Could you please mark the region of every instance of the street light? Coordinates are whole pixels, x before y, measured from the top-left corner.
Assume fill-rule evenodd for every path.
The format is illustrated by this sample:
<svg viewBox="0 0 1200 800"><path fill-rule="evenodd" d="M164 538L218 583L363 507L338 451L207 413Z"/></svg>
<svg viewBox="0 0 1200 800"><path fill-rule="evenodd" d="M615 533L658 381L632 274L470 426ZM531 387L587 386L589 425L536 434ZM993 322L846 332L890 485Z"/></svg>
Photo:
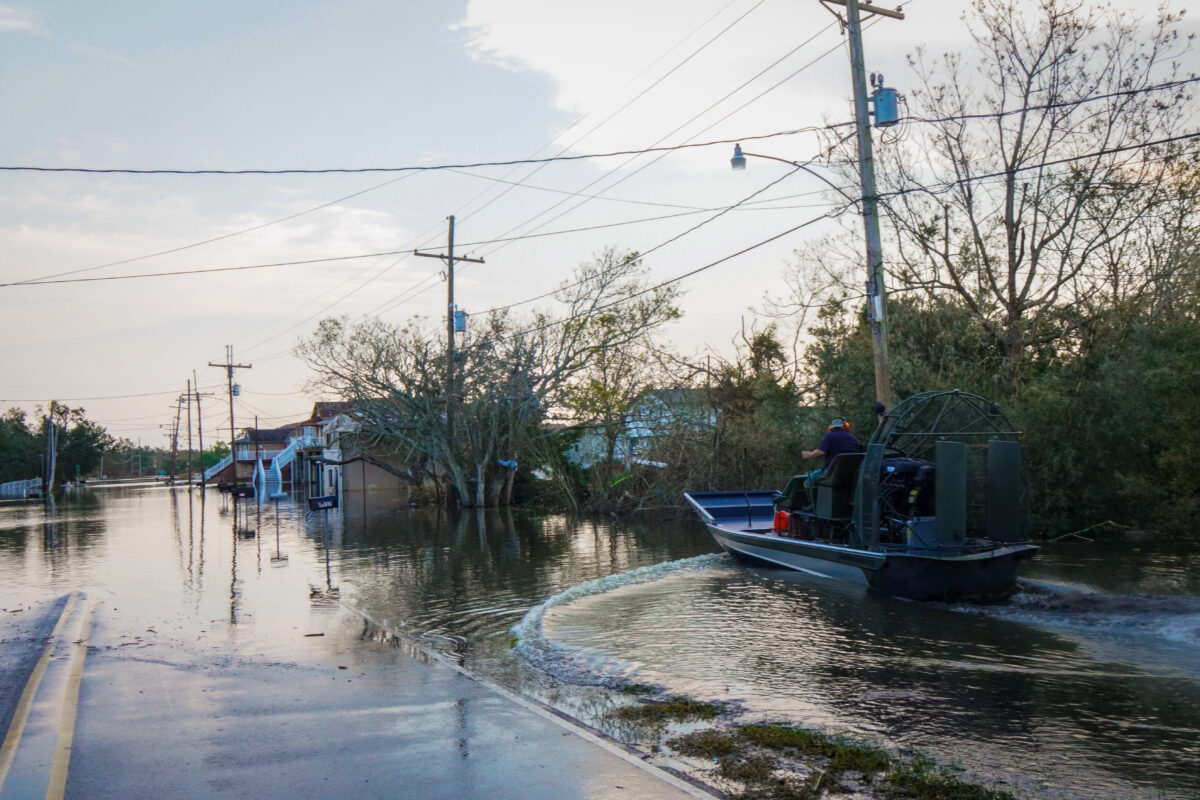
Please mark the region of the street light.
<svg viewBox="0 0 1200 800"><path fill-rule="evenodd" d="M746 167L747 157L761 158L771 160L790 165L807 173L821 180L848 200L852 202L858 202L858 198L848 194L843 188L838 186L821 174L812 169L805 163L793 161L769 155L750 153L743 152L740 144L736 144L733 156L730 161L733 171L744 171Z"/></svg>
<svg viewBox="0 0 1200 800"><path fill-rule="evenodd" d="M734 154L731 160L731 166L734 171L741 171L745 169L746 165L746 159L740 146L740 144L736 144Z"/></svg>
<svg viewBox="0 0 1200 800"><path fill-rule="evenodd" d="M884 312L884 292L882 258L879 241L873 173L865 180L862 198L854 197L825 177L803 163L768 155L743 152L739 142L736 146L730 162L733 171L745 171L747 157L763 158L786 164L817 177L853 204L860 203L867 230L868 279L867 286L868 316L872 323L876 391L877 401L889 406L891 401L891 382Z"/></svg>

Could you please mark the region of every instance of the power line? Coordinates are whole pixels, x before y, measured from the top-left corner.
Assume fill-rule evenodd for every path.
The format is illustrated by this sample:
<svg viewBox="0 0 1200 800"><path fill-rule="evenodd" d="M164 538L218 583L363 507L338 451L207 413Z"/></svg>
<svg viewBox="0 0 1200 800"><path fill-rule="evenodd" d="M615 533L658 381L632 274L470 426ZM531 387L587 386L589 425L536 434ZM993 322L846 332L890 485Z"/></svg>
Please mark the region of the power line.
<svg viewBox="0 0 1200 800"><path fill-rule="evenodd" d="M242 235L295 219L338 204L370 192L412 177L412 173L401 176L319 205L274 220L195 242L143 255L72 270L30 279L33 282L98 270L109 267L118 266L190 249Z"/></svg>
<svg viewBox="0 0 1200 800"><path fill-rule="evenodd" d="M130 263L155 257L174 253L238 236L297 218L334 205L411 177L413 173L405 175L290 215L236 231L199 241L139 256L16 282L0 284L1 287L23 284L50 283L51 279ZM998 119L1008 116L1035 111L1051 110L1120 97L1132 96L1145 93L1176 88L1200 81L1200 75L1189 78L1165 82L1150 86L1118 91L1074 100L1048 104L1021 107L997 112L945 116L937 118L928 118L913 116L904 117L901 121L928 124L985 119ZM589 195L546 187L532 186L526 183L470 173L453 168L447 168L454 172L479 179L542 191L619 202L665 207L690 209L692 213L702 213L709 210L694 207L625 198L613 198L600 195ZM155 273L125 277L153 277L222 270L213 269ZM227 269L255 269L271 266L284 266L315 262L322 260L342 260L333 258L314 260L310 262L286 262L279 264L232 268ZM362 258L397 254L403 251L390 251L382 253L341 258ZM499 239L484 243L515 241L528 237L512 237L507 239ZM828 129L847 126L853 123L845 122L828 125ZM646 89L652 88L671 73L669 72ZM622 110L630 104L632 100L617 110ZM557 158L541 162L546 165ZM687 62L685 58L676 68ZM795 77L795 72L785 80ZM644 95L644 91L633 100ZM650 219L664 219L670 216ZM705 47L713 41L709 40Z"/></svg>
<svg viewBox="0 0 1200 800"><path fill-rule="evenodd" d="M763 0L762 0L748 11L738 17L734 22L727 26L718 34L707 41L699 48L691 53L682 61L666 73L662 75L654 81L644 90L632 100L628 101L615 111L610 114L581 136L577 137L569 144L559 150L560 155L576 145L603 126L620 112L626 108L635 100L641 97L648 91L658 85L681 66L710 45L718 38L747 16L751 12L762 5ZM505 179L517 169L516 165L500 179L488 179L511 184L509 188L502 191L477 208L460 216L460 223L474 216L501 198L514 188L528 185L523 182L531 177L547 165L545 162L537 166L519 182L510 182ZM698 26L690 33L683 37L677 44L670 48L630 80L626 82L625 86L629 85L690 38L714 19L734 4L734 0L732 0ZM304 322L319 314L358 291L403 261L403 259L398 259L369 280L329 305L297 324L275 336L254 346L259 346L294 329ZM531 158L584 121L593 112L588 112L580 117L573 123L535 151ZM424 290L418 292L414 295L413 291L420 286L429 282L433 276L425 278L421 283L407 291L399 298L394 298L395 302L402 302L408 297L420 295ZM468 207L486 194L489 189L485 189L467 203ZM472 175L459 170L453 170L461 174ZM375 313L374 309L367 314ZM391 301L383 305L390 305ZM638 201L626 201L630 202L640 202Z"/></svg>
<svg viewBox="0 0 1200 800"><path fill-rule="evenodd" d="M1011 170L970 177L942 183L941 189L934 191L927 187L923 187L878 193L880 198L922 191L937 193L947 191L957 185L999 178L1015 173L1128 151L1147 148L1200 137L1200 132L1196 132L1133 145L1106 149ZM853 204L847 204L834 211L809 220L783 232L730 255L648 288L608 305L593 309L589 313L604 311L630 299L685 279L759 247L763 246L823 219L839 215ZM547 297L568 286L516 303L491 309L482 313L499 311ZM555 325L563 324L579 317L570 317L521 332L510 338L546 329ZM794 174L796 168L787 174Z"/></svg>
<svg viewBox="0 0 1200 800"><path fill-rule="evenodd" d="M383 269L369 280L347 293L340 298L327 305L312 315L310 315L294 325L267 339L250 346L250 350L279 338L284 335L299 327L309 320L323 313L351 295L362 289L368 284L374 281L393 268L397 264L404 260L401 258L389 265ZM698 115L695 116L690 120L675 130L680 129L704 114L705 113L738 91L739 91L754 80L771 69L796 52L797 52L812 41L819 35L830 28L833 25L828 25L819 31L807 40L796 47L764 69L732 91L723 97L715 103L712 104ZM396 306L423 293L432 287L431 281L434 279L435 275L430 275L418 284L412 287L400 296L382 304L360 316L359 320L366 316L377 313L387 308L391 308ZM784 82L780 82L769 88L735 110L721 119L705 128L704 130L708 130L717 124L730 116L738 110L745 107L781 85ZM783 80L789 80L815 63L826 56L832 50L822 54L812 61L806 64L798 70L794 72ZM497 198L505 193L501 193L498 197L488 201L488 203L463 217L464 221L468 217L472 216L495 201ZM527 222L510 229L504 235L518 229L523 225L527 224L538 217L535 216ZM273 354L272 354L271 358L279 357L290 352L291 350ZM587 185L589 186L593 185L598 181L593 181ZM428 284L424 289L420 288L421 286ZM583 138L582 136L581 138L576 140L575 144ZM667 137L663 137L659 142L663 141ZM538 171L541 167L540 165L534 172ZM639 168L634 174L641 171ZM553 210L553 205L549 210ZM563 151L559 152L565 152L566 147ZM594 130L600 126L592 129ZM546 222L552 221L550 219ZM611 174L612 170L608 173ZM580 206L577 205L576 208ZM542 212L543 214L547 212ZM569 147L574 145L570 145Z"/></svg>
<svg viewBox="0 0 1200 800"><path fill-rule="evenodd" d="M128 274L79 278L63 278L47 280L36 280L5 283L0 283L0 287L44 285L122 280L238 271L253 270L287 266L293 266L381 257L382 256L395 255L404 251L384 251L386 252L345 256L341 256L230 267L201 268L150 273Z"/></svg>
<svg viewBox="0 0 1200 800"><path fill-rule="evenodd" d="M613 269L619 269L688 235L721 217L786 179L802 169L798 164L785 174L762 187L734 205L724 208L714 215L683 231L642 253L638 253L635 257L626 260ZM488 314L503 311L541 299L581 284L585 280L581 280L571 284L561 287L534 297L486 310L481 313Z"/></svg>
<svg viewBox="0 0 1200 800"><path fill-rule="evenodd" d="M150 273L0 283L0 287L43 285L109 281L252 270L383 257L394 255L409 255L409 250L394 250L374 253L228 267L201 268ZM880 198L920 192L941 193L957 185L1001 177L1015 173L1192 139L1200 137L1200 131L1147 142L1106 149L1003 171L935 184L939 189L935 191L925 186L879 193ZM717 215L646 251L643 255L658 249L720 216L748 203L749 199L761 194L761 190L734 204L718 209L699 209L679 213L556 231L526 234L505 238L467 243L463 247L476 247L489 244L504 244L527 239L586 232L717 211ZM528 300L495 308L481 313L506 309L552 295L553 291ZM247 349L254 349L298 327L294 326ZM401 298L389 301L376 310L400 304ZM435 276L430 276L413 288L419 287ZM780 210L787 207L777 207L763 210Z"/></svg>
<svg viewBox="0 0 1200 800"><path fill-rule="evenodd" d="M233 170L201 169L194 170L174 169L91 168L75 167L0 166L0 171L24 171L54 173L160 175L278 175L297 174L306 175L329 174L396 173L415 173L535 164L579 161L637 155L654 152L668 152L685 149L794 135L823 129L829 126L808 126L808 127L754 136L670 146L573 155L558 155L550 157L435 165L388 167L256 169Z"/></svg>
<svg viewBox="0 0 1200 800"><path fill-rule="evenodd" d="M471 178L502 184L506 184L512 188L521 188L548 193L602 200L610 202L632 204L657 207L690 210L705 210L694 206L633 199L629 198L608 197L603 195L587 195L580 191L574 191L530 184L523 179L519 181L512 181L501 178L496 178L476 173L457 170L450 171ZM463 217L465 218L479 212L483 207ZM495 199L499 199L499 194Z"/></svg>
<svg viewBox="0 0 1200 800"><path fill-rule="evenodd" d="M640 153L634 154L616 167L584 186L582 191L587 189L606 179L644 153L654 152L661 143L685 128L800 50L808 45L825 32L833 28L833 23L829 23L800 44L760 71L660 138L649 148ZM820 55L780 82L771 87L731 113L735 113L779 86L833 51L831 50ZM565 203L565 199L504 232L503 237L529 224ZM660 160L655 159L621 178L605 189L609 191ZM586 199L542 223L535 231L587 203ZM730 115L725 116L696 133L692 138L710 129ZM819 128L809 127L795 132L813 132ZM491 249L488 254L494 253L505 245ZM827 129L831 126L822 126L819 129ZM690 146L689 142L684 142L684 146Z"/></svg>
<svg viewBox="0 0 1200 800"><path fill-rule="evenodd" d="M1176 88L1186 85L1200 82L1200 75L1184 79L1180 79L1138 88L1123 90L1066 101L1040 105L1024 106L1001 111L954 115L937 118L927 118L911 116L901 118L899 122L916 122L928 124L983 119L996 119L1032 111L1046 111L1079 106L1085 104L1118 97L1124 97Z"/></svg>
<svg viewBox="0 0 1200 800"><path fill-rule="evenodd" d="M1095 151L1084 154L1057 159L976 176L972 176L931 185L939 188L935 190L928 186L919 186L877 193L879 199L917 193L942 194L958 186L985 180L1001 178L1014 174L1094 158L1200 138L1200 132L1193 132L1156 140Z"/></svg>
<svg viewBox="0 0 1200 800"><path fill-rule="evenodd" d="M833 27L832 22L815 33L806 40L738 86L673 130L656 141L654 147L684 128L738 92L813 41L823 33ZM695 134L693 138L708 130L777 88L839 48L840 44L816 57L783 79ZM359 319L397 306L423 293L429 289L415 290L422 285L418 284L399 297L384 303L359 317ZM510 233L530 224L538 218L562 205L565 199L511 228L500 236L504 243L487 252L493 253L504 247L509 240L504 238ZM608 187L609 190L651 166L667 154L663 153L656 159L640 167ZM583 187L580 193L610 176L619 169L634 160L634 156ZM579 208L595 195L590 197L546 221L532 231L536 231L553 221ZM824 126L825 130L844 126L844 123L836 126ZM511 237L512 242L524 237ZM424 279L422 284L427 283L432 277Z"/></svg>
<svg viewBox="0 0 1200 800"><path fill-rule="evenodd" d="M686 279L780 239L795 232L825 219L830 219L843 213L851 207L852 203L846 203L839 208L810 219L761 241L718 259L659 283L645 288L607 304L589 310L586 314L574 315L542 324L538 326L517 332L503 339L503 341L511 340L587 317L616 307L635 298Z"/></svg>
<svg viewBox="0 0 1200 800"><path fill-rule="evenodd" d="M582 134L561 148L556 155L562 155L583 141L657 86L710 46L763 4L765 0L760 1L739 16L670 69L638 93ZM461 221L466 221L504 196L515 187L525 185L524 181L529 179L548 164L542 163L532 170L518 183L514 184L469 213L461 216ZM676 49L679 45L730 6L732 1L711 17L674 47L668 53ZM564 131L548 144L556 140L568 131ZM574 127L584 118L580 119L570 127Z"/></svg>
<svg viewBox="0 0 1200 800"><path fill-rule="evenodd" d="M181 392L177 389L170 391L101 396L81 397L53 397L54 402L71 402L97 400L122 399L144 397L150 397L168 395L177 395ZM24 399L16 398L0 398L0 402L20 403L31 402L45 402L45 398ZM218 387L202 387L206 390Z"/></svg>

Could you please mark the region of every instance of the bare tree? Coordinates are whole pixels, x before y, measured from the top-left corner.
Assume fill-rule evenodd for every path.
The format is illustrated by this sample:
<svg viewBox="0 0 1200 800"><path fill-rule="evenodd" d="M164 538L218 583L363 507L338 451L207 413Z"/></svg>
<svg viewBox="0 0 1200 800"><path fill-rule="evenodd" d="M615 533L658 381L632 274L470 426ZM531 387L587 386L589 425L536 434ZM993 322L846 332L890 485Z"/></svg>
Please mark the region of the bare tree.
<svg viewBox="0 0 1200 800"><path fill-rule="evenodd" d="M994 341L1015 389L1031 350L1065 335L1087 315L1061 315L1062 308L1105 303L1155 292L1169 277L1173 253L1192 240L1197 195L1179 192L1182 165L1192 146L1182 131L1192 115L1192 83L1179 80L1178 56L1190 45L1177 31L1181 16L1162 9L1149 24L1105 5L1064 0L976 0L966 21L977 48L972 59L953 52L931 59L921 50L910 58L920 86L910 93L912 118L897 141L882 141L879 196L891 230L888 275L893 290L920 292L932 303L951 302L967 309ZM830 282L796 281L797 289L816 292L799 299L819 305L828 298ZM844 270L835 292L861 284L861 270ZM816 264L822 275L839 274L826 263Z"/></svg>
<svg viewBox="0 0 1200 800"><path fill-rule="evenodd" d="M452 398L444 382L446 350L438 327L417 319L398 326L374 318L353 327L339 319L322 320L313 336L297 345L297 354L316 372L312 385L356 402L370 438L406 462L430 466L433 475L455 489L456 496L477 507L507 502L513 473L498 462L512 463L531 438L541 435L543 423L554 410L564 408L578 377L603 354L631 346L652 330L678 316L673 288L647 288L641 278L642 266L636 258L620 258L609 249L578 269L573 280L565 282L555 297L565 306L557 318L541 312L522 322L503 312L491 314L455 350L457 380ZM455 421L452 435L446 411L452 402Z"/></svg>

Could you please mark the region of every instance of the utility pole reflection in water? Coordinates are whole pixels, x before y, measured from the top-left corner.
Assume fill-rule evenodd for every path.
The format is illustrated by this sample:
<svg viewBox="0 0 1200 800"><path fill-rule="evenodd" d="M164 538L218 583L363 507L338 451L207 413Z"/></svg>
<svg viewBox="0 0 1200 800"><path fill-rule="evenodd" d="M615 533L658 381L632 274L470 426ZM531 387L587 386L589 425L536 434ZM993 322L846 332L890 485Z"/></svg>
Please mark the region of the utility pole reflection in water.
<svg viewBox="0 0 1200 800"><path fill-rule="evenodd" d="M237 549L238 541L237 506L238 502L235 490L233 499L234 515L232 529L231 554L230 612L230 623L236 625L237 621Z"/></svg>
<svg viewBox="0 0 1200 800"><path fill-rule="evenodd" d="M332 585L330 554L330 546L331 544L328 523L329 508L324 510L323 525L323 542L327 582L326 591L327 596L333 596L336 591Z"/></svg>
<svg viewBox="0 0 1200 800"><path fill-rule="evenodd" d="M288 561L288 556L280 552L280 520L279 511L281 498L277 497L273 499L275 506L276 547L276 554L270 558L273 566L285 566Z"/></svg>

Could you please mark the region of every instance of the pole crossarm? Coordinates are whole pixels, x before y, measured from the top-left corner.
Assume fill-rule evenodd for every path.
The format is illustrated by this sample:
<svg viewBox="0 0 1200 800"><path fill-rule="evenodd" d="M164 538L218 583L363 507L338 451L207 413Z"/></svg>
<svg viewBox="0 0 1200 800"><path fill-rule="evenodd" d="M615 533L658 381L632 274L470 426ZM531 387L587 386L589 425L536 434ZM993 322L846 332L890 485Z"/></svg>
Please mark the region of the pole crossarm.
<svg viewBox="0 0 1200 800"><path fill-rule="evenodd" d="M478 258L459 256L450 256L446 254L438 253L424 253L414 249L413 255L423 257L437 258L444 261L452 258L454 262L486 263L482 257Z"/></svg>
<svg viewBox="0 0 1200 800"><path fill-rule="evenodd" d="M233 359L233 345L226 345L226 353L227 359L225 363L217 363L209 362L209 366L223 368L227 371L229 415L230 423L230 452L232 476L232 483L237 485L237 463L236 440L236 429L234 411L234 391L233 378L235 369L252 369L252 364L234 364ZM238 505L235 497L233 505L234 511L234 522L235 538L238 524Z"/></svg>
<svg viewBox="0 0 1200 800"><path fill-rule="evenodd" d="M898 6L895 10L883 8L865 3L858 3L857 6L861 12L883 16L901 20L906 19L901 7ZM848 7L848 0L821 0L822 4L826 5L831 4Z"/></svg>

